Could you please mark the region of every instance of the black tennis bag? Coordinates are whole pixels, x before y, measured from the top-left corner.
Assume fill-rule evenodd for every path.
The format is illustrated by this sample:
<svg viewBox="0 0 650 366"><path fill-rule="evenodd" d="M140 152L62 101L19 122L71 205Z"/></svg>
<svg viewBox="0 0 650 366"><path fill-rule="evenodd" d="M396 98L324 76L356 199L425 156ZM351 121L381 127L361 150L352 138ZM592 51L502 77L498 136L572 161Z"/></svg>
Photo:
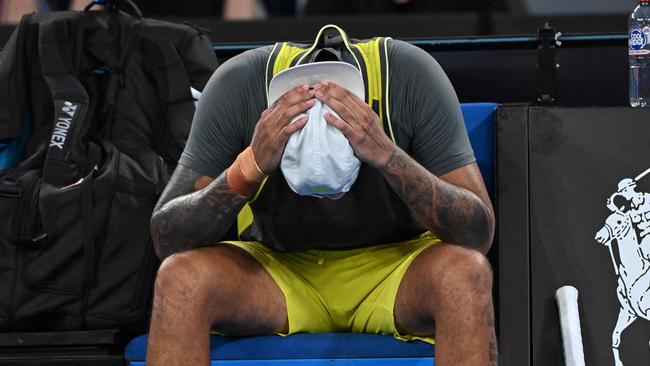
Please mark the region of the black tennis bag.
<svg viewBox="0 0 650 366"><path fill-rule="evenodd" d="M26 15L0 55L0 139L15 138L26 130L30 131L23 161L18 167L0 171L0 331L78 330L139 327L144 324L150 311L153 281L158 264L148 229L151 213L182 151L189 132L195 106L190 87L201 91L218 64L208 39L198 29L144 18L128 0L113 2L127 5L128 14L112 6L107 10Z"/></svg>

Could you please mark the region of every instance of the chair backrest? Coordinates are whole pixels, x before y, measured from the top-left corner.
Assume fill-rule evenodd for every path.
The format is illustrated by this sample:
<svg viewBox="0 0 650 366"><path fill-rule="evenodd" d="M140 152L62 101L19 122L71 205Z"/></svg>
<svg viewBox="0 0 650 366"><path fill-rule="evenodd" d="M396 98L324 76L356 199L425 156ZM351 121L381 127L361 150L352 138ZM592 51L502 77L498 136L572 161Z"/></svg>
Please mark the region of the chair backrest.
<svg viewBox="0 0 650 366"><path fill-rule="evenodd" d="M495 178L494 173L495 157L494 148L495 144L494 123L494 114L498 103L462 103L461 108L465 124L475 156L489 194L494 200L495 188Z"/></svg>

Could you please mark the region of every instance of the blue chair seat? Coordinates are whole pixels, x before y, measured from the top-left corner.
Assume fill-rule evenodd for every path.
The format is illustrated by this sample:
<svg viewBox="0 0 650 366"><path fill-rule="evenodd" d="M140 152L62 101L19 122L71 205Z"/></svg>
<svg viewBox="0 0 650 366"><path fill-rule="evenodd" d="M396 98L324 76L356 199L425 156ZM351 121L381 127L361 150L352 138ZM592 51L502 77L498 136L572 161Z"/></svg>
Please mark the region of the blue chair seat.
<svg viewBox="0 0 650 366"><path fill-rule="evenodd" d="M383 365L394 364L415 366L424 365L430 366L433 362L434 347L421 341L406 342L397 340L390 336L370 334L346 333L325 333L321 334L297 334L286 337L274 336L263 336L240 338L211 336L210 355L214 365L270 365L293 364L314 365L338 363L348 365ZM125 349L125 357L131 366L145 365L147 336L143 335L132 340Z"/></svg>

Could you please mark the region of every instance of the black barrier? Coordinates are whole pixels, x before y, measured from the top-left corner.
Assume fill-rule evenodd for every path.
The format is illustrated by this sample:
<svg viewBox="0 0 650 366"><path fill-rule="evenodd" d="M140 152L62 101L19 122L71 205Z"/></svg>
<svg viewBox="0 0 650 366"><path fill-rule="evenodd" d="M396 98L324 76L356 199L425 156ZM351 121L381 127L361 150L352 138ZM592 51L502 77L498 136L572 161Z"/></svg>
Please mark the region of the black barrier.
<svg viewBox="0 0 650 366"><path fill-rule="evenodd" d="M625 34L566 34L558 37L554 52L556 68L554 83L548 80L540 80L540 76L547 77L548 73L540 73L538 68L541 38L537 36L483 37L456 37L452 38L404 39L428 52L440 63L452 82L461 102L533 103L537 103L541 97L539 84L554 84L553 104L564 106L623 106L628 104L628 89L627 38ZM246 50L263 46L269 43L218 44L214 46L221 63ZM314 22L313 29L301 29L302 34L315 35L318 29ZM358 34L348 30L350 36L360 38L366 33Z"/></svg>
<svg viewBox="0 0 650 366"><path fill-rule="evenodd" d="M625 366L647 366L650 355L650 193L650 124L650 110L628 108L556 108L516 106L499 106L497 113L497 207L499 274L499 327L502 365L523 365L542 366L564 364L558 312L553 293L561 286L572 285L580 291L579 306L586 365L594 366L613 365L616 353Z"/></svg>
<svg viewBox="0 0 650 366"><path fill-rule="evenodd" d="M552 77L552 74L538 72L541 38L537 36L442 38L436 39L412 39L408 41L430 53L440 63L452 82L461 102L536 103L541 98L538 86L543 82L554 85L553 104L564 106L623 106L628 104L628 92L627 36L622 34L597 35L572 34L557 36L553 58L557 67L554 81L540 80L540 77ZM266 45L258 44L215 44L215 51L222 62L244 51Z"/></svg>

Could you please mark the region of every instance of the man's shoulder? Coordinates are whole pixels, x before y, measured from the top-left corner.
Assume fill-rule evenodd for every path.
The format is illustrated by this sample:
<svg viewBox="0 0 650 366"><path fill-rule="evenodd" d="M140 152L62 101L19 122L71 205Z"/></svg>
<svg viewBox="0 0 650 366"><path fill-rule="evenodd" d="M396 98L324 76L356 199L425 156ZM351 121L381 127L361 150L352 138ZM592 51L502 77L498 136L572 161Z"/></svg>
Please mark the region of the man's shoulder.
<svg viewBox="0 0 650 366"><path fill-rule="evenodd" d="M443 72L440 66L433 56L416 46L401 40L391 40L388 44L387 50L391 80L398 82L401 86L403 80L408 85L412 80L426 81L432 78L437 80Z"/></svg>
<svg viewBox="0 0 650 366"><path fill-rule="evenodd" d="M408 42L396 39L393 39L388 42L387 48L389 60L392 62L412 62L422 59L430 60L434 58L429 54L420 48Z"/></svg>
<svg viewBox="0 0 650 366"><path fill-rule="evenodd" d="M393 39L391 38L388 42L388 48L389 52L392 51L402 51L409 52L409 50L412 50L419 49L419 47L415 46L408 42L398 39Z"/></svg>

